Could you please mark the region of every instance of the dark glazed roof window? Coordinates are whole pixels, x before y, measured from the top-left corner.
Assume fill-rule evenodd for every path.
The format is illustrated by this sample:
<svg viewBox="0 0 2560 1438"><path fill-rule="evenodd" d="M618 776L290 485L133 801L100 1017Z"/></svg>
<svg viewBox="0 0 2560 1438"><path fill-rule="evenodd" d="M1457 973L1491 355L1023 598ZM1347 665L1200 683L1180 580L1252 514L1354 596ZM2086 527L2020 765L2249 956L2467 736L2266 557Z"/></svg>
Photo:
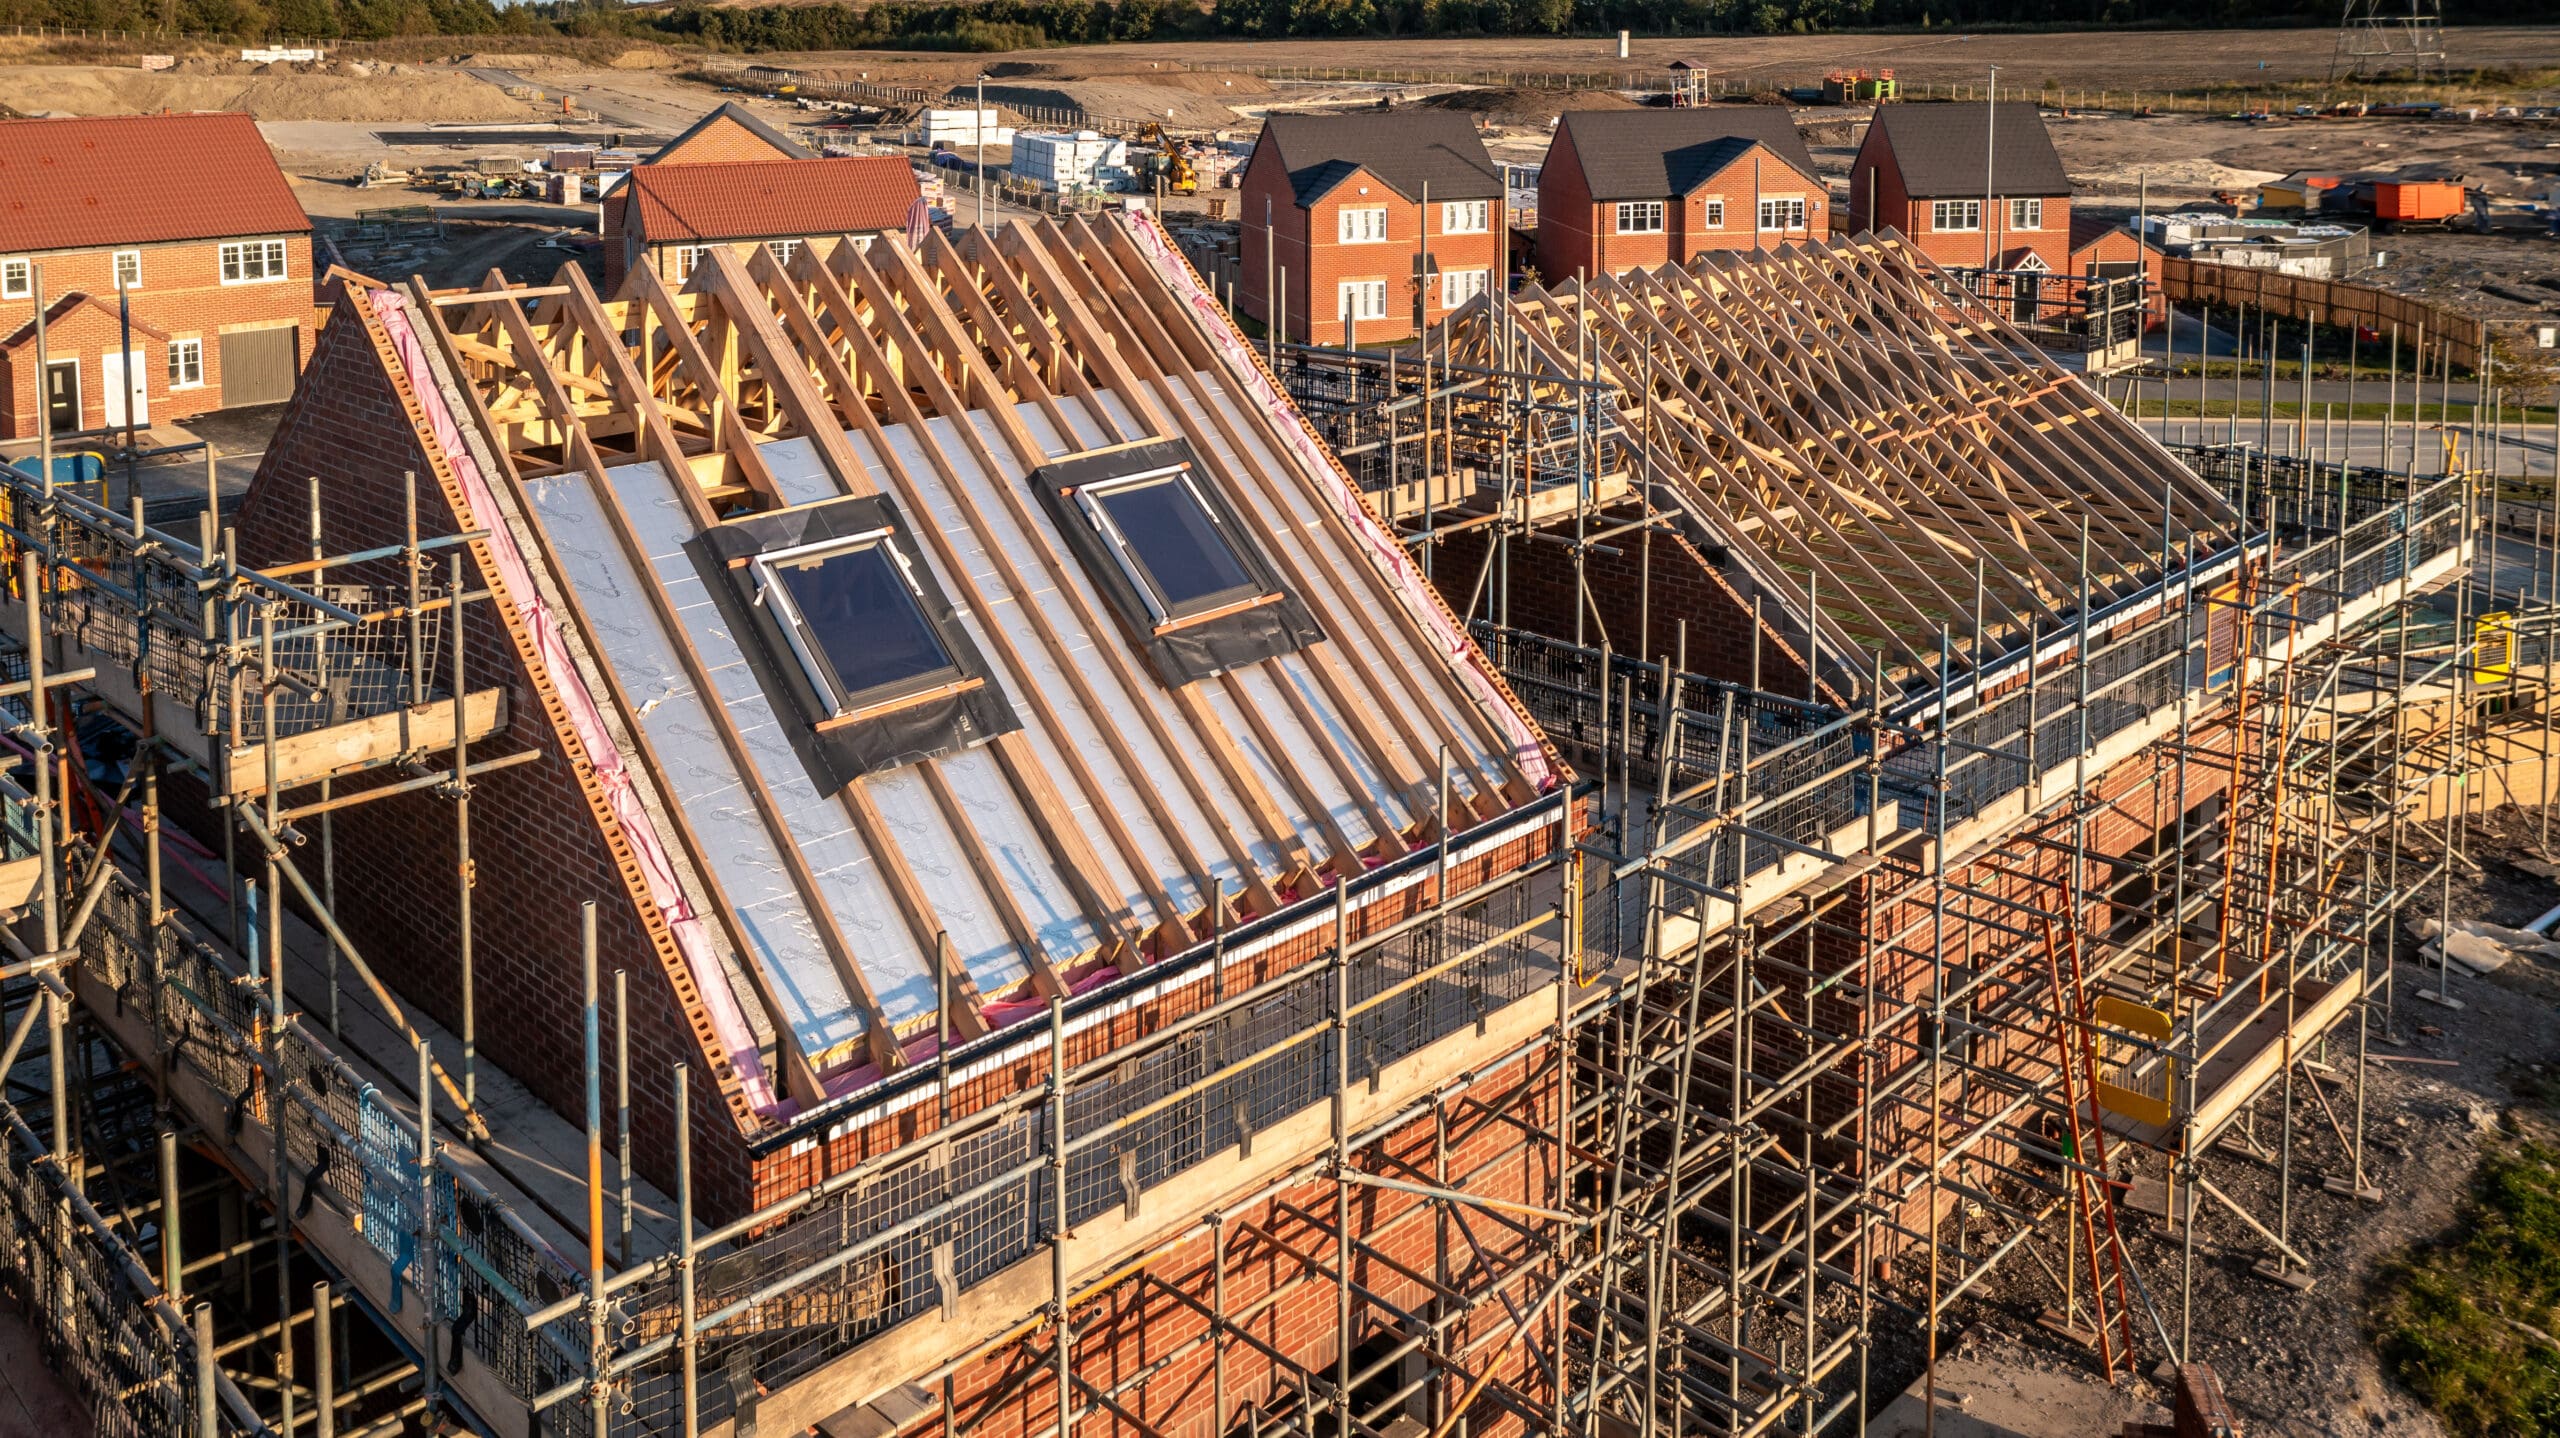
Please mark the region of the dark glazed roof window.
<svg viewBox="0 0 2560 1438"><path fill-rule="evenodd" d="M1079 502L1108 542L1133 583L1138 585L1160 624L1254 596L1257 586L1196 488L1186 466L1089 486L1078 493Z"/></svg>
<svg viewBox="0 0 2560 1438"><path fill-rule="evenodd" d="M754 515L713 526L687 547L725 621L754 642L741 644L743 655L820 793L833 793L857 777L961 750L1021 727L955 606L944 593L901 513L886 496L843 497Z"/></svg>
<svg viewBox="0 0 2560 1438"><path fill-rule="evenodd" d="M1168 685L1179 686L1294 651L1325 637L1301 601L1285 589L1253 531L1190 446L1182 440L1152 440L1060 458L1029 477L1069 549L1074 552L1134 642Z"/></svg>
<svg viewBox="0 0 2560 1438"><path fill-rule="evenodd" d="M958 669L921 606L922 596L903 555L885 541L886 532L769 553L756 558L761 601L778 606L775 617L816 689L841 713L862 709L957 677Z"/></svg>

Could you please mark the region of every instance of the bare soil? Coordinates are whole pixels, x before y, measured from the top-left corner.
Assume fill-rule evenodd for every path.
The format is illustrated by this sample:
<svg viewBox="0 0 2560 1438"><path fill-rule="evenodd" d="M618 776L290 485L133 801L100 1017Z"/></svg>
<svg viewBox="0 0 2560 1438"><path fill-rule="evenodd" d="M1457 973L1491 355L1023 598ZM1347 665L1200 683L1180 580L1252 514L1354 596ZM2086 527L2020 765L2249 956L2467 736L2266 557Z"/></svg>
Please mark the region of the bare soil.
<svg viewBox="0 0 2560 1438"><path fill-rule="evenodd" d="M2382 1370L2365 1330L2368 1299L2379 1266L2449 1228L2483 1147L2505 1143L2520 1127L2549 1126L2527 1098L2560 1062L2560 966L2522 958L2485 977L2456 969L2450 992L2464 1007L2453 1010L2416 997L2439 982L2435 970L2419 965L2404 929L2394 990L2373 1012L2365 1093L2364 1181L2382 1193L2378 1204L2323 1191L2321 1179L2353 1173L2352 1155L2336 1129L2354 1133L2353 1090L2324 1080L2318 1097L2297 1077L2288 1241L2317 1264L2315 1286L2298 1293L2252 1271L2271 1251L2265 1240L2211 1198L2199 1199L2193 1296L2193 1355L2216 1369L2254 1438L2342 1435L2430 1438L2444 1431L2434 1417ZM2014 1374L2094 1377L2096 1356L2036 1327L2035 1318L2061 1296L2050 1273L2014 1256L1952 1322L1946 1352L1970 1366ZM2507 807L2473 820L2463 849L2482 866L2476 875L2459 866L2449 890L2424 893L2403 918L2439 911L2520 927L2560 902L2560 886L2508 866L2501 856L2526 856L2541 844L2541 811ZM2259 1151L2226 1141L2203 1158L2203 1176L2271 1227L2278 1213L2280 1093L2266 1094L2248 1124ZM2119 1208L2119 1218L2142 1281L2174 1325L2182 1244L2164 1219ZM2142 1372L2118 1383L2125 1395L2164 1402L2167 1389L2151 1373L2164 1351L2138 1298L2133 1311ZM2343 1075L2355 1066L2356 1030L2345 1025L2317 1056ZM2110 1157L2156 1179L2164 1170L2160 1156L2114 1149ZM1879 1352L1910 1362L1914 1339L1879 1333ZM2440 844L2428 834L2411 847Z"/></svg>
<svg viewBox="0 0 2560 1438"><path fill-rule="evenodd" d="M46 65L0 66L0 91L20 113L60 112L83 115L152 113L163 110L241 110L264 120L391 121L499 121L530 118L536 112L500 89L463 74L398 65L380 67L343 65L313 72L282 65L255 67L206 61L195 72L155 72L119 67Z"/></svg>
<svg viewBox="0 0 2560 1438"><path fill-rule="evenodd" d="M1833 68L1892 68L1905 84L1980 83L1993 63L2002 67L2002 86L2063 86L2115 91L2316 80L2328 75L2335 50L2334 29L2292 30L1841 34L1802 36L1659 37L1634 40L1628 62L1617 61L1614 37L1175 41L968 56L872 51L756 55L756 63L794 66L848 65L871 72L872 79L904 84L957 83L993 63L1117 62L1516 71L1526 83L1541 73L1619 70L1633 81L1654 82L1676 58L1702 62L1718 77L1748 78L1767 87L1813 84ZM2455 67L2560 68L2560 28L2460 27L2448 30L2448 48Z"/></svg>
<svg viewBox="0 0 2560 1438"><path fill-rule="evenodd" d="M1488 124L1543 127L1565 111L1638 108L1638 102L1613 90L1561 90L1538 88L1470 88L1446 91L1428 96L1419 103L1429 108L1455 110L1480 115Z"/></svg>

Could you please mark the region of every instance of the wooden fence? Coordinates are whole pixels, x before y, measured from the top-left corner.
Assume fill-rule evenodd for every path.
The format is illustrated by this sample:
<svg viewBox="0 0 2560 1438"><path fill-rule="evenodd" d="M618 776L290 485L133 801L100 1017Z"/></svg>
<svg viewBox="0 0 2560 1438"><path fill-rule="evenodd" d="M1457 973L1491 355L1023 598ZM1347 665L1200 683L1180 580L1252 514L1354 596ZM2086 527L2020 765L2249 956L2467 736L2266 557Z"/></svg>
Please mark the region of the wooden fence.
<svg viewBox="0 0 2560 1438"><path fill-rule="evenodd" d="M2458 368L2477 369L2488 330L2481 319L2417 299L2363 285L2290 276L2267 270L2230 266L2167 256L2162 261L2162 289L2169 303L2230 309L2242 306L2276 316L2341 327L2358 325L2387 337L2396 326L2405 347L2416 347L2423 329L2425 348L2421 360L2447 359Z"/></svg>

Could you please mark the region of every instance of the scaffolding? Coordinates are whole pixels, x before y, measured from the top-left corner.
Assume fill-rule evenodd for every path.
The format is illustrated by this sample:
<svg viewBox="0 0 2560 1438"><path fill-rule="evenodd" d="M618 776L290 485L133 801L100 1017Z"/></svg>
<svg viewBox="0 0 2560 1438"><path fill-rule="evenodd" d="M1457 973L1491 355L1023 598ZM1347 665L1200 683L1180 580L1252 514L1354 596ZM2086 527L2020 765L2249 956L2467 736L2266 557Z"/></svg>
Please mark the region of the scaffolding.
<svg viewBox="0 0 2560 1438"><path fill-rule="evenodd" d="M1868 1418L1883 1326L1916 1325L1927 1376L1944 1316L2013 1268L2051 1281L2044 1323L2111 1375L2190 1358L2196 1250L2189 1214L2205 1203L2251 1233L2269 1281L2307 1288L2317 1273L2291 1238L2299 1202L2377 1202L2362 1163L2365 1034L2397 1002L2395 913L2447 874L2441 845L2408 842L2422 797L2474 762L2489 708L2549 719L2534 658L2552 621L2518 604L2484 627L2457 576L2480 543L2479 475L2417 480L2228 448L2182 452L2229 518L2155 540L2150 584L2097 598L2086 540L2058 622L1983 644L1987 615L1942 625L1931 657L1885 679L1890 627L1834 692L1769 693L1759 672L1703 674L1682 663L1686 632L1642 656L1523 627L1481 580L1439 577L1513 687L1596 787L1599 821L1584 848L1583 951L1599 1002L1574 1051L1576 1194L1592 1206L1560 1417L1569 1431L1854 1433ZM1612 519L1669 529L1710 502L1658 455L1661 382L1620 358L1609 413L1637 490L1539 518L1499 512L1500 466L1461 476L1455 504L1501 535L1485 571L1502 574L1523 542L1592 551ZM1712 263L1518 301L1640 313L1689 282L1740 308L1754 277ZM1380 439L1385 359L1311 354L1295 374L1327 376L1331 437ZM1468 375L1458 404L1491 403L1599 369L1566 324L1544 366ZM1973 306L1963 285L1936 285L1987 370L2039 368L2029 336ZM1789 561L1797 603L1838 602L1829 552ZM2236 1161L2270 1163L2276 1197L2252 1208L2218 1170ZM1687 375L1687 402L1744 399ZM2419 973L2430 995L2452 982L2440 955ZM1408 544L1429 545L1447 521L1406 525ZM1398 463L1397 484L1425 483L1424 465Z"/></svg>
<svg viewBox="0 0 2560 1438"><path fill-rule="evenodd" d="M952 1063L909 1066L847 1123L907 1114L908 1137L719 1224L696 1219L681 1068L673 1192L633 1182L609 980L587 964L588 1114L527 1134L467 1037L404 1010L330 916L329 824L364 821L363 794L439 791L467 836L469 778L524 756L488 752L502 701L461 672L456 611L484 600L447 561L466 533L361 553L312 556L258 570L209 522L189 541L34 480L3 473L16 669L0 668L29 782L1 793L39 942L9 934L0 1071L49 1070L6 1094L5 1281L113 1434L381 1431L430 1411L506 1431L694 1437L860 1413L879 1432L1163 1435L1209 1414L1222 1432L1380 1438L1393 1431L1853 1433L1900 1360L1879 1335L1917 1325L1927 1374L1941 1320L2006 1272L2050 1279L2050 1324L2111 1374L2191 1351L2194 1225L2160 1222L2208 1203L2258 1236L2269 1280L2300 1287L2318 1272L2291 1240L2297 1203L2376 1201L2361 1165L2364 1037L2412 968L2391 919L2453 861L2416 815L2507 721L2548 725L2557 606L2451 586L2482 541L2479 476L2408 479L2198 453L2145 550L2100 573L2075 513L2021 520L2017 551L2064 577L2031 583L1873 551L1958 591L2012 596L1964 629L1831 578L1852 546L1773 530L1740 612L1803 653L1802 688L1779 694L1759 657L1709 673L1678 610L1641 593L1632 654L1581 628L1587 560L1638 551L1638 580L1729 544L1715 490L1680 463L1665 425L1715 398L1606 363L1600 336L1563 327L1410 357L1287 350L1276 375L1460 614L1525 706L1581 768L1581 787L1472 827L1443 792L1434 836L1336 888L1309 961L1259 968L1275 930L1223 917L1161 980L1206 979L1205 999L1136 1027L1062 998L967 1057L1023 1075L998 1102L964 1102ZM1962 297L1911 285L1896 304L1954 308L1968 392L2012 396L2026 424L2114 425ZM1550 312L1679 289L1823 295L1832 278L1703 268L1549 298ZM1510 603L1515 550L1568 555L1574 617L1540 633ZM226 821L227 855L163 836L162 784L176 775ZM2235 1202L2219 1175L2236 1144L2278 1171L2274 1206ZM504 1155L551 1154L569 1178L544 1191ZM1314 1311L1334 1342L1290 1342L1280 1318ZM1351 911L1400 894L1397 921L1354 930ZM2097 451L2170 460L2118 425ZM2460 982L2441 955L2417 971L2438 1000ZM109 731L130 736L130 760L94 763ZM1079 220L1056 243L1108 251Z"/></svg>

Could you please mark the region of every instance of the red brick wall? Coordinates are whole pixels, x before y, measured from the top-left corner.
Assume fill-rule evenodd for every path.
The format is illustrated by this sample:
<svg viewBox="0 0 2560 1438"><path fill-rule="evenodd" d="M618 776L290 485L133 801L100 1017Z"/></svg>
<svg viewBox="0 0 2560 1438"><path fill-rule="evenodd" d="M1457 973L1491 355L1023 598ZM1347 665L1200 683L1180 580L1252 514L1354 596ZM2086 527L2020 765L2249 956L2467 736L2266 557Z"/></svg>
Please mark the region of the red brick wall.
<svg viewBox="0 0 2560 1438"><path fill-rule="evenodd" d="M470 605L465 659L469 685L507 689L510 725L473 748L481 759L534 748L546 757L475 780L471 803L475 1009L478 1052L576 1123L584 1105L579 904L597 901L600 963L609 1008L612 972L629 971L635 1166L662 1188L673 1191L672 1065L692 1067L694 1176L704 1214L740 1212L748 1195L748 1165L738 1115L728 1107L725 1058L715 1063L695 1040L696 1024L674 991L495 606ZM316 380L297 391L245 501L240 523L244 559L268 562L307 554L307 476L321 479L324 541L336 553L401 542L404 470L419 475L420 530L432 536L458 527L374 344L365 313L351 300L322 335L312 362ZM398 995L458 1034L461 1022L456 821L452 802L425 791L381 799L341 813L335 822L337 916L368 963ZM468 583L485 586L489 576L466 564Z"/></svg>
<svg viewBox="0 0 2560 1438"><path fill-rule="evenodd" d="M683 164L806 158L806 154L777 148L749 128L724 116L714 120L693 136L651 158L650 164Z"/></svg>
<svg viewBox="0 0 2560 1438"><path fill-rule="evenodd" d="M2070 919L2071 818L2066 814L2014 830L2001 845L1948 872L1951 901L1941 927L1927 882L1863 877L1817 937L1823 956L1812 968L1825 975L1854 965L1862 943L1872 948L1878 1013L1930 996L1933 961L1942 955L1949 970L2008 966L2025 970L2028 983L2042 983L2048 961L2067 984L2075 958L2084 973L2102 957L2096 940L2120 913L2105 898L2116 872L2106 859L2133 856L2184 813L2229 788L2229 732L2207 724L2195 730L2197 749L2182 765L2165 744L2134 754L2091 780L2084 833L2090 853L2076 926ZM1917 1016L1881 1027L1821 1087L1817 1118L1844 1120L1842 1163L1855 1166L1857 1086L1870 1062L1877 1080L1927 1057ZM2037 1032L2030 1017L2022 1028L2002 1024L1970 1038L1972 1061L2039 1079L2049 1077L2064 1050L2049 1028ZM1877 1110L1873 1138L1879 1156L1913 1151L1926 1142L1927 1125L1908 1109ZM2001 1137L1982 1148L1956 1171L1959 1182L1992 1182L1992 1162L2017 1163L2015 1142ZM1800 1041L1775 1026L1762 1027L1760 1072L1782 1072ZM1817 1025L1847 1034L1861 1031L1858 1005L1833 998ZM1913 1231L1927 1226L1926 1187L1914 1189L1898 1217ZM2005 1101L1994 1086L1949 1083L1951 1104L1962 1088L1990 1107ZM1795 989L1803 980L1787 965L1762 968L1772 983ZM1879 1229L1877 1254L1888 1262L1906 1243ZM2054 913L2050 957L2042 921L2020 917L2033 909ZM2008 989L1996 982L1982 999L1991 1008Z"/></svg>
<svg viewBox="0 0 2560 1438"><path fill-rule="evenodd" d="M220 241L197 241L124 247L141 250L142 284L129 295L138 362L150 377L148 412L154 420L182 418L224 407L219 341L222 332L292 323L302 328L296 355L307 360L319 315L314 302L316 275L310 235L277 236L287 243L288 275L281 280L222 285L219 276ZM75 320L71 334L49 324L46 347L53 360L80 360L84 429L106 425L101 359L117 350L116 295L112 248L34 255L43 268L43 291L54 302L73 292L94 296L107 307L103 330L87 319ZM0 422L0 437L33 436L41 396L32 335L5 353L7 391L13 398ZM200 338L203 352L203 386L169 391L166 340L141 333L147 327L170 339ZM13 335L33 318L34 298L0 299L0 335Z"/></svg>
<svg viewBox="0 0 2560 1438"><path fill-rule="evenodd" d="M1104 1390L1144 1374L1113 1400L1161 1438L1224 1438L1246 1410L1311 1369L1330 1382L1344 1341L1337 1309L1334 1185L1318 1179L1224 1214L1226 1312L1253 1314L1226 1343L1226 1412L1216 1411L1216 1362L1203 1313L1216 1296L1217 1239L1201 1230L1152 1255L1145 1270L1077 1306L1076 1375ZM1354 1186L1350 1191L1353 1346L1384 1326L1361 1292L1415 1314L1433 1314L1437 1297L1417 1274L1480 1298L1436 1345L1473 1374L1485 1371L1541 1406L1553 1400L1549 1372L1536 1360L1550 1349L1552 1307L1533 1306L1554 1275L1529 1260L1538 1245L1506 1223L1471 1218L1464 1233L1443 1207L1403 1193ZM1445 1170L1452 1189L1551 1208L1559 1197L1553 1146L1541 1136L1553 1120L1556 1099L1554 1055L1543 1049L1483 1076L1460 1098L1390 1134L1354 1166L1409 1179ZM960 1368L953 1381L956 1419L987 1438L1031 1438L1054 1431L1057 1394L1045 1328ZM1508 1410L1480 1401L1472 1431L1495 1438L1522 1431ZM1104 1409L1077 1429L1088 1438L1143 1431ZM1465 1395L1463 1381L1441 1378L1438 1400L1452 1405ZM1499 1294L1523 1311L1527 1330L1512 1326ZM1417 1415L1430 1412L1426 1389L1409 1400ZM1294 1367L1277 1364L1256 1342L1285 1356ZM917 1431L940 1432L938 1413Z"/></svg>
<svg viewBox="0 0 2560 1438"><path fill-rule="evenodd" d="M1242 281L1236 298L1239 309L1269 327L1275 306L1288 323L1284 339L1303 340L1306 305L1306 213L1298 207L1285 165L1266 133L1250 157L1240 187Z"/></svg>
<svg viewBox="0 0 2560 1438"><path fill-rule="evenodd" d="M1272 236L1270 260L1285 274L1285 339L1332 346L1346 343L1346 327L1340 317L1342 283L1381 279L1387 284L1386 317L1349 326L1359 343L1384 342L1413 336L1417 300L1424 325L1437 323L1447 312L1439 279L1420 285L1416 278L1425 240L1425 219L1419 200L1402 197L1371 173L1358 171L1308 208L1299 207L1276 147L1266 136L1250 159L1240 191L1244 277L1237 299L1240 309L1268 325L1263 218L1268 202ZM1486 270L1488 287L1499 284L1501 235L1508 218L1502 200L1488 201L1488 225L1483 233L1448 234L1443 227L1445 199L1434 197L1427 220L1429 254L1436 271ZM1387 241L1344 244L1339 240L1341 209L1378 206L1387 209Z"/></svg>
<svg viewBox="0 0 2560 1438"><path fill-rule="evenodd" d="M1850 171L1848 207L1853 231L1907 226L1909 201L1889 139L1880 126L1869 125Z"/></svg>
<svg viewBox="0 0 2560 1438"><path fill-rule="evenodd" d="M1615 201L1591 201L1578 154L1568 132L1560 134L1540 173L1539 260L1541 278L1554 285L1583 272L1618 274L1671 262L1682 263L1708 251L1744 250L1822 236L1828 223L1826 187L1802 175L1765 146L1755 145L1684 196L1665 196L1665 227L1661 233L1617 233ZM1806 201L1807 223L1804 231L1755 235L1758 197L1800 197ZM1709 224L1709 205L1720 200L1723 208L1720 224Z"/></svg>
<svg viewBox="0 0 2560 1438"><path fill-rule="evenodd" d="M1851 168L1849 203L1855 229L1878 228L1867 219L1870 193L1883 226L1897 229L1935 262L1947 267L1980 268L1985 258L1983 229L1939 231L1934 225L1933 200L1909 196L1892 155L1890 141L1880 129L1871 125ZM2009 227L2009 196L1999 196L1984 217L1995 268L2003 256L2020 247L2031 248L2053 273L2067 273L2072 264L2069 228L2069 196L2044 196L2040 227L2030 232Z"/></svg>
<svg viewBox="0 0 2560 1438"><path fill-rule="evenodd" d="M628 208L628 179L617 190L601 200L603 280L602 294L608 297L618 296L630 265L629 255L636 240L626 232L626 216Z"/></svg>
<svg viewBox="0 0 2560 1438"><path fill-rule="evenodd" d="M1597 208L1590 199L1588 184L1569 128L1561 128L1541 167L1539 174L1536 265L1541 283L1551 287L1599 268L1596 238Z"/></svg>
<svg viewBox="0 0 2560 1438"><path fill-rule="evenodd" d="M1825 186L1792 167L1766 146L1756 144L1721 171L1700 184L1681 202L1674 227L1678 256L1683 263L1701 253L1777 246L1826 236L1828 221L1828 193ZM1800 198L1805 202L1806 224L1799 230L1757 232L1757 200L1764 198ZM1705 202L1718 197L1724 204L1723 226L1711 230L1705 224Z"/></svg>

